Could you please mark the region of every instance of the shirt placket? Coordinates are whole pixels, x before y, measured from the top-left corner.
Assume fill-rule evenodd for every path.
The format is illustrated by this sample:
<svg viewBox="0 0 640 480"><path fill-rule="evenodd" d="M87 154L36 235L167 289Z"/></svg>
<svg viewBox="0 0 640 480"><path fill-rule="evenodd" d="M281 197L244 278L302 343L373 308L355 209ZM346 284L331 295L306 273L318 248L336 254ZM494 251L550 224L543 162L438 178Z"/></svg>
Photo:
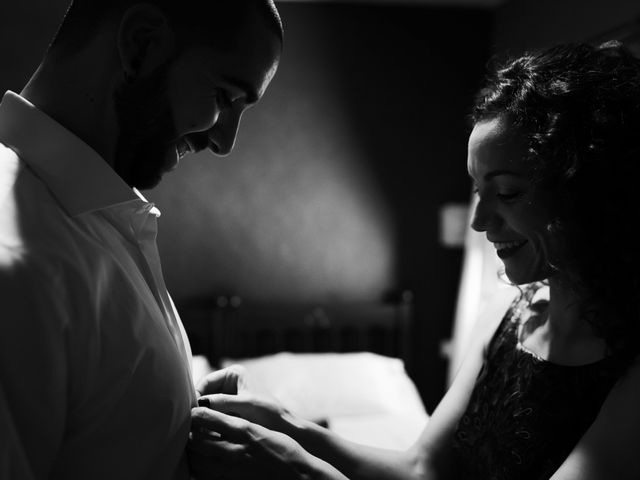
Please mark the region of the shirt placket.
<svg viewBox="0 0 640 480"><path fill-rule="evenodd" d="M162 273L160 259L156 241L157 233L157 220L159 212L152 203L146 203L132 215L132 228L143 259L143 265L146 269L145 276L150 284L150 288L162 312L167 327L186 364L190 368L191 351L184 339L184 331L176 316L173 304L168 294Z"/></svg>

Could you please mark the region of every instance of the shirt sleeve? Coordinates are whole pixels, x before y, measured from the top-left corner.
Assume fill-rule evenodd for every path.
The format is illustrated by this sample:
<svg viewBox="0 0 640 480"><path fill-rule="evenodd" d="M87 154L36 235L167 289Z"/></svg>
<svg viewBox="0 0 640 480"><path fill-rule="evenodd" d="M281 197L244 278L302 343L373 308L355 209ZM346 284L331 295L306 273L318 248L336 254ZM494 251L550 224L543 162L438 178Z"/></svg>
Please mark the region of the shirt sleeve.
<svg viewBox="0 0 640 480"><path fill-rule="evenodd" d="M0 265L0 307L2 311L0 322L0 478L44 480L49 477L64 436L67 398L67 378L64 305L67 301L61 287L63 282L49 271L45 272L41 266L35 267L27 259L17 265Z"/></svg>

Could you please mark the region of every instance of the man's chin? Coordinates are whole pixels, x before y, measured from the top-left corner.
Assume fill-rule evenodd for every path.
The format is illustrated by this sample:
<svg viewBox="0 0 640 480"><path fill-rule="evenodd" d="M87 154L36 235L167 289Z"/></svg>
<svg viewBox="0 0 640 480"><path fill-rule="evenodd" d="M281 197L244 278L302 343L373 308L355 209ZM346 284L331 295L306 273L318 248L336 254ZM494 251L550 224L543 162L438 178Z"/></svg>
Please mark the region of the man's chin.
<svg viewBox="0 0 640 480"><path fill-rule="evenodd" d="M137 153L129 153L116 163L114 168L119 175L130 187L134 187L140 190L147 190L156 187L160 182L164 174L177 168L180 158L179 153L174 145L168 146L168 145L163 148L148 149L136 149Z"/></svg>
<svg viewBox="0 0 640 480"><path fill-rule="evenodd" d="M157 166L153 169L149 168L146 172L140 172L137 183L141 186L136 185L136 188L141 190L143 189L147 190L156 187L161 181L165 173L173 171L177 168L180 158L179 154L175 148L171 148L166 150L163 156L162 166Z"/></svg>
<svg viewBox="0 0 640 480"><path fill-rule="evenodd" d="M134 187L140 190L150 190L158 186L162 180L162 176L158 176L158 177L151 181L149 181L145 183L140 186Z"/></svg>
<svg viewBox="0 0 640 480"><path fill-rule="evenodd" d="M147 190L155 188L160 183L165 172L165 170L157 169L153 171L135 172L130 172L129 175L121 175L124 181L131 187L140 190Z"/></svg>

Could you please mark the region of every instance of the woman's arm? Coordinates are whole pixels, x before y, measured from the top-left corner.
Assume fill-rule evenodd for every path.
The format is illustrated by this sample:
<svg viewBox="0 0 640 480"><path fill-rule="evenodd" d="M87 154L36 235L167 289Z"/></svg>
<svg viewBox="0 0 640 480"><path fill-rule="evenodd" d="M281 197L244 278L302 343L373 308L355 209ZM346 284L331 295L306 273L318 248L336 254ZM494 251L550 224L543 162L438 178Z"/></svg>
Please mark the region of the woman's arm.
<svg viewBox="0 0 640 480"><path fill-rule="evenodd" d="M614 387L605 401L595 421L565 461L550 480L637 480L640 476L640 357Z"/></svg>
<svg viewBox="0 0 640 480"><path fill-rule="evenodd" d="M227 392L205 395L199 402L219 412L240 417L265 427L270 430L282 432L294 440L313 456L322 459L352 480L366 479L397 480L426 480L451 478L454 466L451 460L451 444L457 423L465 409L482 363L483 350L494 332L497 324L495 320L489 325L478 325L474 331L473 340L466 357L451 387L430 418L425 429L413 447L406 451L383 450L354 443L342 438L330 431L311 422L294 417L275 401L266 396L253 393L250 380L242 369L237 367L216 372L197 387L202 394L213 392ZM194 418L207 417L206 409L196 409Z"/></svg>
<svg viewBox="0 0 640 480"><path fill-rule="evenodd" d="M484 353L500 322L501 317L483 319L475 325L465 356L451 386L431 416L422 434L408 452L414 460L417 466L419 480L436 480L457 478L453 455L452 447L455 431L459 420L466 409L478 375L483 365Z"/></svg>
<svg viewBox="0 0 640 480"><path fill-rule="evenodd" d="M493 318L490 323L477 325L472 336L473 340L453 383L429 419L425 428L419 438L411 448L406 451L395 451L378 449L357 444L348 441L317 425L302 424L288 433L299 441L310 452L335 466L352 480L431 480L452 478L454 474L454 467L451 456L451 446L456 426L467 405L483 360L483 351L496 328L497 322Z"/></svg>

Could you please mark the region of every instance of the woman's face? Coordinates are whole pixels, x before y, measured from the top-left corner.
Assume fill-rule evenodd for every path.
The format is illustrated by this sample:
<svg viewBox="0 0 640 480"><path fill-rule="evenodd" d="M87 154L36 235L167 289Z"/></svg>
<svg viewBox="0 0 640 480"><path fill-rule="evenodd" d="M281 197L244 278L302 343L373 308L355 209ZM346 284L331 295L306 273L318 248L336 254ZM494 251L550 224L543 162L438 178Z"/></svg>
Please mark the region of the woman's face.
<svg viewBox="0 0 640 480"><path fill-rule="evenodd" d="M525 162L526 148L524 140L500 118L477 123L469 138L467 167L478 196L471 226L476 231L486 233L486 237L495 247L498 255L504 263L506 274L513 283L522 284L542 280L550 276L552 271L549 265L553 252L548 226L553 219L552 198L551 192L534 186L531 173Z"/></svg>

